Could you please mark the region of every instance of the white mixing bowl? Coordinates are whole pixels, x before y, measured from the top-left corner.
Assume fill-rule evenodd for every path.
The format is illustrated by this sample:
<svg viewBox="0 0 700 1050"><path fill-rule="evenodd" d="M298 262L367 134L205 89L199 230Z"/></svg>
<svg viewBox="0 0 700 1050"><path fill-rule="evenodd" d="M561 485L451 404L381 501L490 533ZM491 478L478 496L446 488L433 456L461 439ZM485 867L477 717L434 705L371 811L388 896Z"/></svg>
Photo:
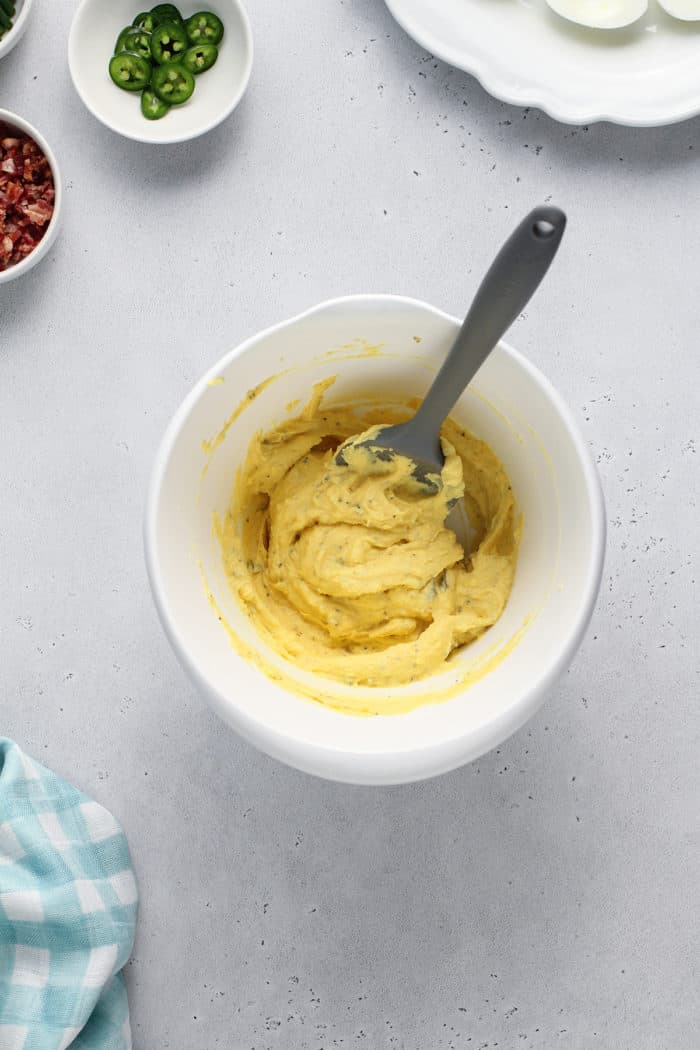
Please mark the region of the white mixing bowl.
<svg viewBox="0 0 700 1050"><path fill-rule="evenodd" d="M339 703L358 690L303 671L283 660L263 642L234 598L224 573L220 546L213 529L214 511L223 518L232 493L234 477L254 433L284 419L291 400L305 401L314 382L333 374L339 378L329 395L334 401L379 395L390 405L424 392L458 331L459 321L421 302L392 296L355 296L332 301L257 335L228 354L201 379L177 411L164 436L153 471L145 523L146 560L157 608L174 650L215 711L247 740L279 759L308 772L340 781L370 784L404 783L445 772L472 760L502 742L532 715L572 658L584 635L598 591L604 557L605 515L600 483L588 450L568 410L548 381L512 348L500 343L456 406L452 416L490 444L508 471L523 520L522 541L513 591L501 619L474 644L464 649L443 673L428 680L392 689L363 690L391 702L412 693L432 699L408 713L361 717L340 713L309 698L314 695Z"/></svg>

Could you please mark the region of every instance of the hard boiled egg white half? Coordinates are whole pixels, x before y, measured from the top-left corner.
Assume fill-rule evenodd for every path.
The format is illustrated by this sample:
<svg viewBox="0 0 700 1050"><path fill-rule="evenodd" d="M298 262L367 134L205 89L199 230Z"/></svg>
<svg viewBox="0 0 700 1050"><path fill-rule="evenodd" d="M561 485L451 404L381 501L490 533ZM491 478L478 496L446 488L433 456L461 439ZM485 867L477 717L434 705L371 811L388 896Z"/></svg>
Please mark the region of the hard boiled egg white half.
<svg viewBox="0 0 700 1050"><path fill-rule="evenodd" d="M612 29L627 26L638 20L647 10L649 0L547 0L548 6L563 18L591 28ZM700 8L700 0L665 0L664 6L669 3L672 7L689 6Z"/></svg>
<svg viewBox="0 0 700 1050"><path fill-rule="evenodd" d="M685 21L693 21L700 20L700 0L658 0L659 4L668 14L677 19Z"/></svg>

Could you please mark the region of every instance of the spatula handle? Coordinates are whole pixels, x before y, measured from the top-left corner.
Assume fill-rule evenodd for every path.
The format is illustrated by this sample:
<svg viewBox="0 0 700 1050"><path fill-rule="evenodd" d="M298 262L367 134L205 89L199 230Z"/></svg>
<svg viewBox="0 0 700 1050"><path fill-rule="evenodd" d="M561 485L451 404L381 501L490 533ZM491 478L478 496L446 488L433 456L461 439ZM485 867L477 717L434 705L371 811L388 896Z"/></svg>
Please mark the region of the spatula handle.
<svg viewBox="0 0 700 1050"><path fill-rule="evenodd" d="M540 206L530 212L505 243L482 281L455 342L433 383L419 411L422 428L437 430L488 355L529 301L548 269L557 251L565 229L566 217L563 211L553 206Z"/></svg>

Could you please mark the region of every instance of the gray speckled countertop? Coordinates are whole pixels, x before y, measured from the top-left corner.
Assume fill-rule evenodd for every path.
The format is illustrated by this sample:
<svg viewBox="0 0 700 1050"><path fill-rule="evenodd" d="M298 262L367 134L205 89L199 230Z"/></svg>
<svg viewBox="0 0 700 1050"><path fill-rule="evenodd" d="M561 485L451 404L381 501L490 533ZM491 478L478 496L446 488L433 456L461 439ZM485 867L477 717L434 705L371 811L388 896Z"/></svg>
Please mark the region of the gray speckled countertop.
<svg viewBox="0 0 700 1050"><path fill-rule="evenodd" d="M351 1050L474 1050L478 1048L688 1050L698 1045L699 725L698 589L699 514L698 323L700 122L663 129L572 128L490 99L472 78L433 60L396 27L380 0L250 0L257 55L249 92L234 117L201 141L152 149L117 138L95 121L76 99L67 72L64 47L74 3L38 0L27 38L0 66L1 103L37 124L58 152L66 183L65 226L50 257L25 278L0 290L1 660L2 731L110 808L128 831L142 894L138 939L128 972L135 1050ZM240 339L327 297L360 290L405 292L460 314L500 242L530 205L551 198L570 213L567 239L542 291L510 337L546 373L572 405L599 463L609 509L609 550L600 599L585 645L539 715L499 750L441 780L390 790L355 789L318 781L278 765L241 743L200 701L169 650L150 601L141 551L141 507L154 450L168 418L197 376ZM182 236L181 218L202 216L200 237Z"/></svg>

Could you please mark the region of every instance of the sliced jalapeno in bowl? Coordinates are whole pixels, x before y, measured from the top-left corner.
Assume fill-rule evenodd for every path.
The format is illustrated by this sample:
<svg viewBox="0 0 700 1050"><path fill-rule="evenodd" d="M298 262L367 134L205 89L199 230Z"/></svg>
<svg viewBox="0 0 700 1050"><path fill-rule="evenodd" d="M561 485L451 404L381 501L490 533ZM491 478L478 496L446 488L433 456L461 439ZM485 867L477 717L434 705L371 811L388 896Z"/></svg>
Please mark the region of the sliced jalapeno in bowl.
<svg viewBox="0 0 700 1050"><path fill-rule="evenodd" d="M153 69L151 86L158 98L170 105L179 105L187 101L191 96L194 90L195 83L193 74L179 62L167 62Z"/></svg>
<svg viewBox="0 0 700 1050"><path fill-rule="evenodd" d="M156 28L150 38L150 49L153 60L160 65L180 59L189 46L187 35L183 26L174 22L166 22Z"/></svg>
<svg viewBox="0 0 700 1050"><path fill-rule="evenodd" d="M142 92L141 99L141 112L143 116L150 120L156 120L160 119L166 115L170 109L170 105L157 96L151 88L147 88Z"/></svg>
<svg viewBox="0 0 700 1050"><path fill-rule="evenodd" d="M124 37L121 50L130 52L141 55L145 59L150 60L151 56L151 38L150 34L142 30L135 29Z"/></svg>
<svg viewBox="0 0 700 1050"><path fill-rule="evenodd" d="M133 25L125 27L120 33L115 44L114 55L125 49L124 48L124 41L129 34L135 31Z"/></svg>
<svg viewBox="0 0 700 1050"><path fill-rule="evenodd" d="M124 28L119 34L109 68L111 78L118 87L130 92L141 92L140 105L142 117L152 121L163 119L171 108L185 103L193 94L196 76L209 70L219 59L218 45L224 34L224 27L220 18L212 12L203 9L184 21L176 4L163 3L136 15L133 24ZM0 0L0 21L8 9L16 0Z"/></svg>
<svg viewBox="0 0 700 1050"><path fill-rule="evenodd" d="M159 23L156 17L150 12L142 12L137 14L133 21L132 28L136 28L148 33L152 33Z"/></svg>
<svg viewBox="0 0 700 1050"><path fill-rule="evenodd" d="M224 34L224 26L221 20L214 13L206 11L200 11L188 18L185 24L187 35L192 44L210 43L215 45L219 44Z"/></svg>
<svg viewBox="0 0 700 1050"><path fill-rule="evenodd" d="M151 76L151 64L139 54L124 51L112 57L109 66L109 73L114 83L119 87L128 91L140 91L149 84Z"/></svg>
<svg viewBox="0 0 700 1050"><path fill-rule="evenodd" d="M218 57L218 48L213 44L205 43L192 46L185 53L182 59L183 65L192 73L196 75L210 69L215 63Z"/></svg>
<svg viewBox="0 0 700 1050"><path fill-rule="evenodd" d="M166 21L174 21L182 23L184 21L180 12L174 4L167 3L163 3L155 6L151 9L150 14L160 21L155 24L161 24Z"/></svg>

